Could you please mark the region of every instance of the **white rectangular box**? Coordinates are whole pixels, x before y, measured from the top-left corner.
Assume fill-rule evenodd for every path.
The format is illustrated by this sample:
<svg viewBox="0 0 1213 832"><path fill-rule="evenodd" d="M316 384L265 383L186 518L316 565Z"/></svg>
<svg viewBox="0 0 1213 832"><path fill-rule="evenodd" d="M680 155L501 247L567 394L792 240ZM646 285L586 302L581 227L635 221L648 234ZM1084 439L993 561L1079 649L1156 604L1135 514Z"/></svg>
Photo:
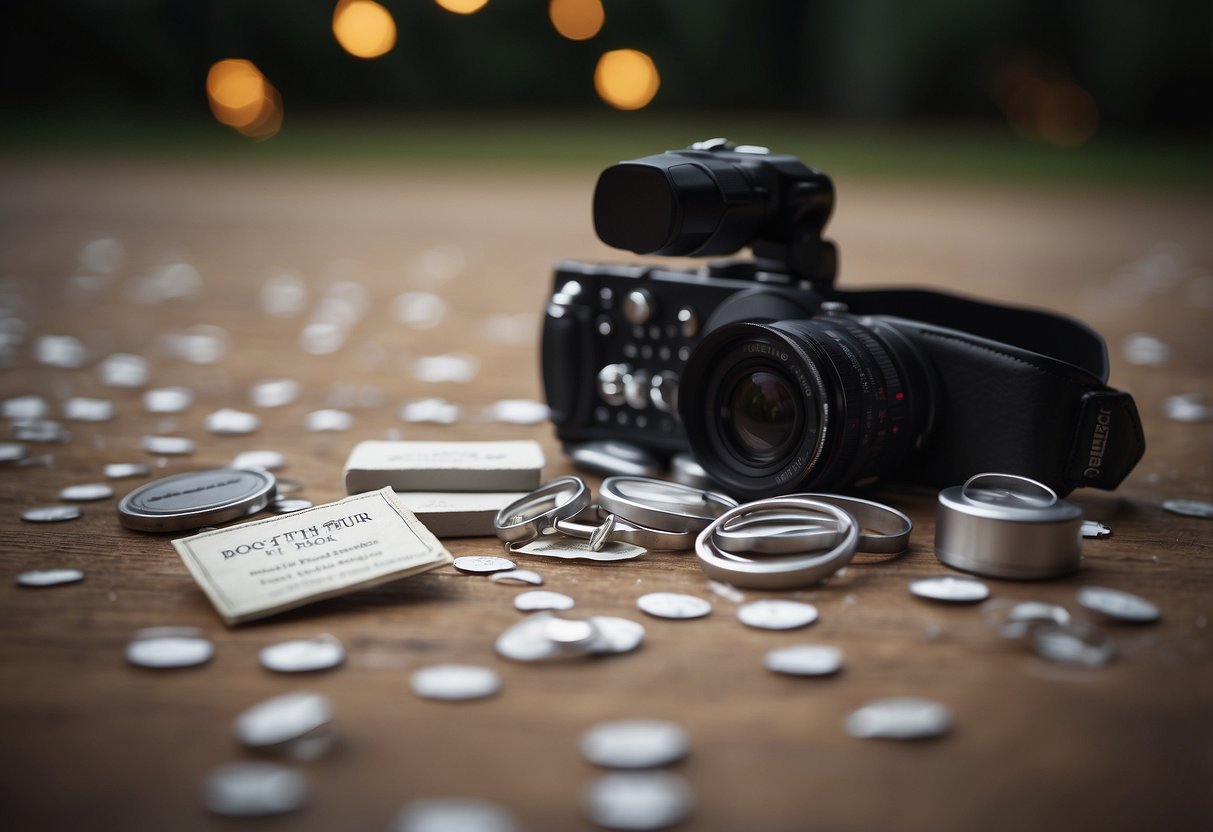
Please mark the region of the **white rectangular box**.
<svg viewBox="0 0 1213 832"><path fill-rule="evenodd" d="M345 482L347 493L352 494L389 487L398 492L418 491L431 492L530 492L540 485L544 458L542 448L536 441L478 441L444 442L367 440L359 443L350 454L345 467Z"/></svg>
<svg viewBox="0 0 1213 832"><path fill-rule="evenodd" d="M524 496L529 492L396 492L396 499L416 516L434 535L441 538L487 536L495 536L494 520L498 511Z"/></svg>

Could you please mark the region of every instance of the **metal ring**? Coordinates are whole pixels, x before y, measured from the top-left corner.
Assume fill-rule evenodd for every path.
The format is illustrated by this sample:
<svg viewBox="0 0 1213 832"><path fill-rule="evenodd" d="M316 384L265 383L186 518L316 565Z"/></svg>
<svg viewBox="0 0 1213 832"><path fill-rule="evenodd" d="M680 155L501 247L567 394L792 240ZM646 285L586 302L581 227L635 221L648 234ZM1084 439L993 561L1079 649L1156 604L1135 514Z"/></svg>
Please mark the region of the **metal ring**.
<svg viewBox="0 0 1213 832"><path fill-rule="evenodd" d="M773 555L794 554L831 548L839 544L846 534L834 523L834 516L808 511L778 513L772 510L768 513L757 513L735 519L718 527L712 541L721 552L735 554Z"/></svg>
<svg viewBox="0 0 1213 832"><path fill-rule="evenodd" d="M737 506L736 501L725 495L677 483L636 476L617 476L604 479L599 494L599 503L603 509L640 527L671 533L691 533L701 531L727 510ZM648 500L627 495L627 487L640 485L650 492Z"/></svg>
<svg viewBox="0 0 1213 832"><path fill-rule="evenodd" d="M1058 504L1059 497L1052 489L1042 483L1030 478L1018 475L997 473L982 473L970 477L961 488L961 496L968 502L983 505L989 505L1012 510L1037 510Z"/></svg>
<svg viewBox="0 0 1213 832"><path fill-rule="evenodd" d="M557 521L575 516L587 507L590 501L589 489L583 480L574 476L565 476L544 484L534 491L499 510L494 519L494 526L497 536L505 542L523 542L535 539L554 527ZM566 493L571 494L566 501L560 502L559 497Z"/></svg>
<svg viewBox="0 0 1213 832"><path fill-rule="evenodd" d="M598 508L597 513L602 523L596 525L579 517L557 520L553 527L559 532L574 538L593 540L595 532L601 530L608 517L615 519L606 535L606 541L619 542L654 550L680 550L689 549L694 546L697 532L670 532L639 525L614 514L605 514Z"/></svg>
<svg viewBox="0 0 1213 832"><path fill-rule="evenodd" d="M1083 512L1077 504L1060 498L1047 486L1024 477L1002 474L980 474L970 479L965 486L955 486L939 491L935 530L935 552L940 561L951 567L991 577L1018 580L1031 580L1056 577L1074 572L1080 565L1082 542L1081 529Z"/></svg>
<svg viewBox="0 0 1213 832"><path fill-rule="evenodd" d="M709 577L741 587L760 589L787 589L811 585L834 573L851 560L855 553L859 535L858 523L848 512L829 503L801 497L779 497L752 502L728 510L702 531L696 541L695 551L703 570ZM837 519L840 529L845 528L845 537L838 545L824 553L798 556L786 556L749 560L723 555L712 542L717 529L735 518L773 509L821 511Z"/></svg>
<svg viewBox="0 0 1213 832"><path fill-rule="evenodd" d="M897 554L908 549L910 536L913 528L912 520L904 513L886 505L874 501L838 495L815 493L803 493L790 496L806 498L830 504L845 510L855 518L860 528L857 552L873 554ZM873 533L865 533L862 529L870 529Z"/></svg>

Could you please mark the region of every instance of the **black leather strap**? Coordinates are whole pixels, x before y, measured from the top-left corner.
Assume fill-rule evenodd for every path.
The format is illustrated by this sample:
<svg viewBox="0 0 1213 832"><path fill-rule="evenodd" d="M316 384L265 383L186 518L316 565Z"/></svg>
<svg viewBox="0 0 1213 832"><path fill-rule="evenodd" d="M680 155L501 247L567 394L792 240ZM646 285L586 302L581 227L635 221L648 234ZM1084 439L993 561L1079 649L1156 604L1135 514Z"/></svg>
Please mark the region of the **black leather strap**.
<svg viewBox="0 0 1213 832"><path fill-rule="evenodd" d="M831 291L825 299L846 303L851 313L890 315L958 330L1060 360L1081 368L1105 384L1109 374L1109 363L1105 341L1098 333L1079 321L1051 311L1000 305L954 295L922 290L890 290Z"/></svg>
<svg viewBox="0 0 1213 832"><path fill-rule="evenodd" d="M1131 395L1107 387L1108 361L1105 342L1095 331L1071 318L1047 311L1008 307L928 291L910 290L832 292L828 299L846 303L852 314L896 316L899 326L916 332L916 341L926 350L944 389L931 439L916 463L915 479L942 487L954 484L958 473L994 470L1034 477L1063 494L1078 486L1115 489L1145 453L1144 433Z"/></svg>

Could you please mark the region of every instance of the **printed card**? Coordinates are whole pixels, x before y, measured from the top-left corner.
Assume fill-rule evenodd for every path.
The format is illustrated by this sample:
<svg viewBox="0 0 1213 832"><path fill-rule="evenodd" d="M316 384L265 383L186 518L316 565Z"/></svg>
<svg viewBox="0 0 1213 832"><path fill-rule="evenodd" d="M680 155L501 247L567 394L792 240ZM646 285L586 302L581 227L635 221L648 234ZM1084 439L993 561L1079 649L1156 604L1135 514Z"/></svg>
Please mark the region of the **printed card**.
<svg viewBox="0 0 1213 832"><path fill-rule="evenodd" d="M398 502L390 487L313 508L174 540L173 546L227 625L235 625L326 598L426 571L452 562L452 557L421 522Z"/></svg>

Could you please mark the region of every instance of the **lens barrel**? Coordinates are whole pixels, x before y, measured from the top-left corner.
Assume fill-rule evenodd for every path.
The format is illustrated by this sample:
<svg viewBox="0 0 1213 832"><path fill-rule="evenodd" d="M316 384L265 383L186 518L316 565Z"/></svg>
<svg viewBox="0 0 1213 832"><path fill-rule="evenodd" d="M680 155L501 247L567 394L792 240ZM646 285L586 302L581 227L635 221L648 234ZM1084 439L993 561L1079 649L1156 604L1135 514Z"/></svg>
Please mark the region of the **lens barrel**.
<svg viewBox="0 0 1213 832"><path fill-rule="evenodd" d="M706 470L727 492L739 498L752 499L800 491L840 489L889 474L906 461L925 420L926 397L925 370L909 343L889 324L868 319L863 322L844 314L801 320L789 320L768 324L747 322L728 324L708 334L690 355L682 378L680 412L693 452Z"/></svg>
<svg viewBox="0 0 1213 832"><path fill-rule="evenodd" d="M614 165L601 172L592 202L595 231L605 244L637 253L676 256L706 256L732 253L751 242L775 207L776 193L752 180L742 166L712 153L687 151L664 153Z"/></svg>

